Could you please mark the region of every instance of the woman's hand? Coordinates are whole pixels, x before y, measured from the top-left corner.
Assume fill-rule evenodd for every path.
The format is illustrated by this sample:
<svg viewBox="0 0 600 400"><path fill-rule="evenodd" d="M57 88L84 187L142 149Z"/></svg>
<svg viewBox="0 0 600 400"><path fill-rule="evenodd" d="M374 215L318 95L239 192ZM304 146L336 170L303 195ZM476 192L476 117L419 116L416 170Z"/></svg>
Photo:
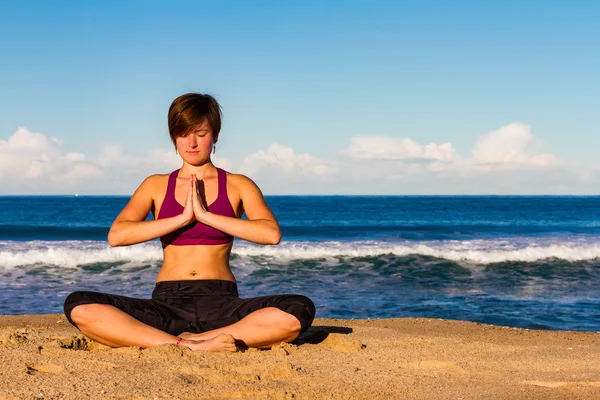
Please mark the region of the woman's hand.
<svg viewBox="0 0 600 400"><path fill-rule="evenodd" d="M198 180L195 174L192 175L193 194L192 199L193 207L193 211L195 218L195 220L201 223L204 223L204 217L208 212L202 201L199 190Z"/></svg>
<svg viewBox="0 0 600 400"><path fill-rule="evenodd" d="M184 225L186 226L196 221L194 210L194 198L196 197L194 181L195 177L190 176L190 181L185 203L184 210L181 215L184 220Z"/></svg>

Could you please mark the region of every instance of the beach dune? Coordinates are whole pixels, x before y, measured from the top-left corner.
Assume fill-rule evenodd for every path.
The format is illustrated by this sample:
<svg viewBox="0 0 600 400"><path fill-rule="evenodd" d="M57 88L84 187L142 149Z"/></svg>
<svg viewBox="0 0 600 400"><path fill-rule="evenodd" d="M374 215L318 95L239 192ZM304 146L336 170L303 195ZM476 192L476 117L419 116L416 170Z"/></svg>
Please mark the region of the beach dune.
<svg viewBox="0 0 600 400"><path fill-rule="evenodd" d="M251 350L235 353L215 353L193 352L182 346L164 345L150 349L128 348L111 349L89 340L67 322L63 315L0 316L0 399L357 399L600 399L600 332L541 331L498 327L469 322L432 319L383 319L359 320L317 319L311 329L297 341L267 350Z"/></svg>

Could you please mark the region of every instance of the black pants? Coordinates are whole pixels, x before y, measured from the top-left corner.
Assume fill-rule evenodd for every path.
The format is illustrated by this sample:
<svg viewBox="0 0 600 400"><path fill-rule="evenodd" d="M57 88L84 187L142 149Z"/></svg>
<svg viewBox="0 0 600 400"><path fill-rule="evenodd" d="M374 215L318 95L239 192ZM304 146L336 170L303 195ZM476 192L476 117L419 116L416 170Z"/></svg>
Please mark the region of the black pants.
<svg viewBox="0 0 600 400"><path fill-rule="evenodd" d="M71 318L71 312L77 305L92 304L106 304L117 308L146 324L173 335L178 335L183 332L199 333L231 325L254 311L268 307L274 307L295 316L300 322L302 332L309 328L315 316L315 306L309 298L301 295L276 295L245 299L238 298L237 284L229 281L215 280L158 281L152 294L152 299L139 299L123 296L94 292L80 291L72 293L65 299L64 310L65 314L70 323L77 326Z"/></svg>

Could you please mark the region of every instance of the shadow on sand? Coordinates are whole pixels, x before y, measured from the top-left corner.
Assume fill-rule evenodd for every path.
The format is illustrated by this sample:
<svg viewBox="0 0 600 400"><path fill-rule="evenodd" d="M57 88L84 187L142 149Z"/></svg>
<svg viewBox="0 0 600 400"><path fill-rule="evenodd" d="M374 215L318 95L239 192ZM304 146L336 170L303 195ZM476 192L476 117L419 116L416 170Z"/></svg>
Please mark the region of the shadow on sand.
<svg viewBox="0 0 600 400"><path fill-rule="evenodd" d="M298 345L307 344L318 344L324 341L328 337L330 333L341 334L349 334L353 332L352 328L345 327L339 326L311 326L307 331L302 334L295 340L291 343Z"/></svg>

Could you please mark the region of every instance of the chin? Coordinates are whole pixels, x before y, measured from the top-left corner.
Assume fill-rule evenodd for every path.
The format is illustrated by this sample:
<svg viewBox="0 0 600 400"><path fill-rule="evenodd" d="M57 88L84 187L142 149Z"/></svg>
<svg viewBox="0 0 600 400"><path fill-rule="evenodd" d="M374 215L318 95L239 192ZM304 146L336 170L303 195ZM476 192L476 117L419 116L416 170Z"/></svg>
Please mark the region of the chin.
<svg viewBox="0 0 600 400"><path fill-rule="evenodd" d="M184 159L187 163L193 166L201 166L211 162L211 160L209 159L202 159L202 160L194 158L195 159Z"/></svg>

